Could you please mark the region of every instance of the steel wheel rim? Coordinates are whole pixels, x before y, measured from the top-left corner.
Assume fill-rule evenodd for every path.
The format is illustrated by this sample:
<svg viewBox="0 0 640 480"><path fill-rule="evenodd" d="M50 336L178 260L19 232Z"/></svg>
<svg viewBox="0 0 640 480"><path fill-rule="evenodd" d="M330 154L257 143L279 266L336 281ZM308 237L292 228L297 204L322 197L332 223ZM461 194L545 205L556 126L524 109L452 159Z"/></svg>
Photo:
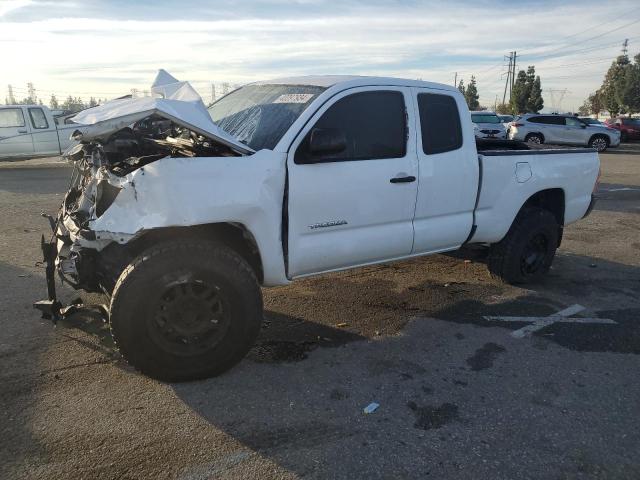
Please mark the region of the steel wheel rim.
<svg viewBox="0 0 640 480"><path fill-rule="evenodd" d="M147 323L151 339L160 347L166 351L179 356L192 356L201 354L217 345L225 335L230 325L229 307L219 287L210 283L200 280L189 280L173 283L167 286L160 296L154 314L147 318Z"/></svg>
<svg viewBox="0 0 640 480"><path fill-rule="evenodd" d="M528 143L541 144L541 140L540 137L536 136L532 136L528 138Z"/></svg>

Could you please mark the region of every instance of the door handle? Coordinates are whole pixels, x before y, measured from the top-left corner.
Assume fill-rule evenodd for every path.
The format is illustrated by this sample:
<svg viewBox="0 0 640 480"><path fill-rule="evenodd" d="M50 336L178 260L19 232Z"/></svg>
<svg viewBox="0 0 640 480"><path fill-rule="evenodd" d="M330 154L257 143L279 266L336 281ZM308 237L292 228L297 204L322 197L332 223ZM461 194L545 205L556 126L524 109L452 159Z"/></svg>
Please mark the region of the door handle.
<svg viewBox="0 0 640 480"><path fill-rule="evenodd" d="M17 132L22 134L27 133L27 130L17 130Z"/></svg>
<svg viewBox="0 0 640 480"><path fill-rule="evenodd" d="M395 177L390 179L391 184L392 183L410 183L415 181L417 177L413 176L406 176L402 177Z"/></svg>

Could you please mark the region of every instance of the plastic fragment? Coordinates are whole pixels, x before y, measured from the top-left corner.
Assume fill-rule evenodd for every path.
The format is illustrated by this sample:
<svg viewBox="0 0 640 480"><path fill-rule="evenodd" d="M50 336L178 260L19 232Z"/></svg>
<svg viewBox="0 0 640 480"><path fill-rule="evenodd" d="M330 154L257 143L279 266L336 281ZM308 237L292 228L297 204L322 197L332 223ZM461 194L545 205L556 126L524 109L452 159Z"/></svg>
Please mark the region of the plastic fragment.
<svg viewBox="0 0 640 480"><path fill-rule="evenodd" d="M365 410L363 410L365 414L370 414L376 411L379 406L379 404L374 402L372 402L363 409Z"/></svg>
<svg viewBox="0 0 640 480"><path fill-rule="evenodd" d="M336 327L345 327L349 324L345 323L340 323L336 324Z"/></svg>

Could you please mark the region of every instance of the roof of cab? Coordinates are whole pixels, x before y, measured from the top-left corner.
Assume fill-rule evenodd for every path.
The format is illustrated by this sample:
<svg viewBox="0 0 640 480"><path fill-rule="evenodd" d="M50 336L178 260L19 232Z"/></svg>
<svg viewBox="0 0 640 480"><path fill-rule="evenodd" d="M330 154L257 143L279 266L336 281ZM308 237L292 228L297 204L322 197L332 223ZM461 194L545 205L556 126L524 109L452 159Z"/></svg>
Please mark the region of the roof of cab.
<svg viewBox="0 0 640 480"><path fill-rule="evenodd" d="M364 86L395 86L424 87L452 91L458 91L455 87L449 85L425 81L388 77L363 76L341 75L324 75L322 76L304 76L280 78L256 82L254 84L298 85L305 85L318 86L327 88L337 86L344 88L350 88Z"/></svg>

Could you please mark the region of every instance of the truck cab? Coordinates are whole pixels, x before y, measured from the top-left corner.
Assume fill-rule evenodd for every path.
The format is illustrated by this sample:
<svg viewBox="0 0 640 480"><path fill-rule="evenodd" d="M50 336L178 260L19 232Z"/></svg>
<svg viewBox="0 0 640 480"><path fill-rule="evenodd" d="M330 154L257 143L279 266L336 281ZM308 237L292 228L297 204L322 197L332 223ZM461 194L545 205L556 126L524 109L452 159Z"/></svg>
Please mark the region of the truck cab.
<svg viewBox="0 0 640 480"><path fill-rule="evenodd" d="M0 106L0 158L12 158L60 155L71 143L69 136L75 125L69 125L65 127L58 126L50 110L46 106L33 104L34 105L14 105Z"/></svg>

